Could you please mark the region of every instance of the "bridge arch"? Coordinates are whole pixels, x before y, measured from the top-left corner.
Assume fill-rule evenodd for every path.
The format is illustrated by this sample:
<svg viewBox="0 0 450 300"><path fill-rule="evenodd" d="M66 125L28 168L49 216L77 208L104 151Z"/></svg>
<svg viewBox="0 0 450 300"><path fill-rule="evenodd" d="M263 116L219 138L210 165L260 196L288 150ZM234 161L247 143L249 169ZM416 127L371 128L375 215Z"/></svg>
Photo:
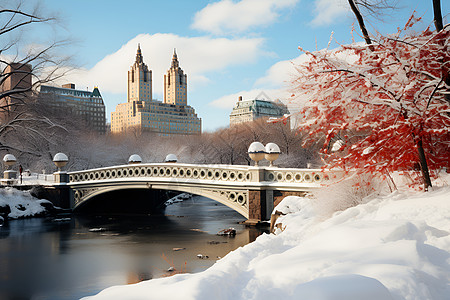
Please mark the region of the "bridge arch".
<svg viewBox="0 0 450 300"><path fill-rule="evenodd" d="M187 185L170 183L171 184L161 183L158 184L146 182L117 182L114 184L107 185L101 184L89 184L89 186L72 186L74 202L73 209L75 211L92 200L104 194L110 194L116 192L131 190L137 190L150 192L165 191L184 192L212 199L236 211L244 217L249 219L248 191L243 189L231 189L229 188L223 189L215 187L195 187ZM169 199L161 199L160 204Z"/></svg>

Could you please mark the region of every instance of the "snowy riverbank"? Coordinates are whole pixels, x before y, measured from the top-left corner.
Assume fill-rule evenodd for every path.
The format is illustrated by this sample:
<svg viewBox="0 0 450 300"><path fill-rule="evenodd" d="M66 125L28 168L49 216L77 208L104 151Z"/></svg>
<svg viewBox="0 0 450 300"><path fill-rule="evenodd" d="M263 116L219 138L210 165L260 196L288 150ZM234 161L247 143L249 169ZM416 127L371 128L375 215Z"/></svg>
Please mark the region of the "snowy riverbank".
<svg viewBox="0 0 450 300"><path fill-rule="evenodd" d="M377 198L365 203L328 216L319 213L312 199L292 197L285 198L278 208L290 213L279 218L284 231L278 229L276 234L264 234L255 241L230 253L206 271L195 274L181 274L168 278L156 279L133 285L111 287L94 296L86 298L90 300L113 299L297 299L335 300L352 299L376 300L399 299L448 299L450 289L450 187L442 187L428 193L418 192L396 192L388 196Z"/></svg>
<svg viewBox="0 0 450 300"><path fill-rule="evenodd" d="M20 191L10 187L6 187L4 188L0 188L0 225L4 220L5 218L12 219L22 218L26 217L39 216L44 214L50 210L54 209L53 205L50 201L36 198L31 195L29 191Z"/></svg>

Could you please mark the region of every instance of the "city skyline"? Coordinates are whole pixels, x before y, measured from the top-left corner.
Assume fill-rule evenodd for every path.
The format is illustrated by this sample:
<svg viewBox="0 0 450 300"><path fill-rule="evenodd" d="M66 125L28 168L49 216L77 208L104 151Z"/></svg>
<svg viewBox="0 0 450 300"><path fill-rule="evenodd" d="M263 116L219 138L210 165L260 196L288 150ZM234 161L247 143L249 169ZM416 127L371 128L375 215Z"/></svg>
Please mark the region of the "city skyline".
<svg viewBox="0 0 450 300"><path fill-rule="evenodd" d="M116 105L126 100L126 73L133 60L136 47L140 44L147 63L154 75L153 95L155 99L163 100L163 75L169 67L170 58L175 47L189 78L188 100L203 120L205 131L211 131L228 125L228 117L239 95L248 100L263 91L273 99L285 100L290 96L287 88L290 78L289 73L294 73L291 62L301 60L298 45L308 50L322 49L326 47L333 31L334 40L329 48L339 47L336 41L343 44L352 42L351 25L356 22L345 1L333 1L321 0L308 2L299 0L185 1L138 1L132 5L119 2L89 1L66 2L51 0L42 0L44 7L59 16L62 21L64 29L76 43L70 48L76 52L75 63L82 66L60 83L71 82L90 89L97 85L102 92L107 108L108 121ZM399 9L384 18L384 22L371 18L366 18L370 32L393 33L406 22L414 9L424 20L418 27L432 26L432 1L415 2L408 0L400 0L398 4ZM442 2L443 17L448 18L449 3ZM358 28L356 23L354 35L356 41L361 41Z"/></svg>

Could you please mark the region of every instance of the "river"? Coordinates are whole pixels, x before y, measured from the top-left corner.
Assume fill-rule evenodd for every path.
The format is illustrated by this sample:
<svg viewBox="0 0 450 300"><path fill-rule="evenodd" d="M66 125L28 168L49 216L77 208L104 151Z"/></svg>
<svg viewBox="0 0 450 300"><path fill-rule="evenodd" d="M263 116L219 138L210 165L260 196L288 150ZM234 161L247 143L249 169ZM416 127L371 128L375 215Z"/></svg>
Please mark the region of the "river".
<svg viewBox="0 0 450 300"><path fill-rule="evenodd" d="M173 204L167 207L164 216L111 216L58 218L37 218L12 220L0 228L0 299L69 300L95 294L108 286L129 284L182 272L190 273L203 271L229 252L252 241L262 232L258 229L246 227L237 223L245 220L241 215L227 207L205 197L194 197L183 202ZM237 232L236 237L218 236L216 232L233 226ZM168 271L172 266L176 271ZM200 253L204 258L197 258Z"/></svg>

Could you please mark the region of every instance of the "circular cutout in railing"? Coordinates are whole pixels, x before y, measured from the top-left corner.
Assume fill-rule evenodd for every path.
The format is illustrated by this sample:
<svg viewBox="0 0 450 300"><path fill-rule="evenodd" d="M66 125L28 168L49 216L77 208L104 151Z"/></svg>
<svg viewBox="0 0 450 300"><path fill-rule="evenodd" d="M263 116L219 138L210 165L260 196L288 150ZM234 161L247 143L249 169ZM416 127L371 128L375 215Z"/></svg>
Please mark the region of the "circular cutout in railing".
<svg viewBox="0 0 450 300"><path fill-rule="evenodd" d="M239 195L237 199L237 202L242 205L245 204L245 199L243 195Z"/></svg>
<svg viewBox="0 0 450 300"><path fill-rule="evenodd" d="M288 173L284 176L286 176L285 179L286 177L286 181L291 181L293 179L293 175L290 173Z"/></svg>
<svg viewBox="0 0 450 300"><path fill-rule="evenodd" d="M311 174L308 173L304 175L304 180L307 182L311 182L312 181L312 177Z"/></svg>

